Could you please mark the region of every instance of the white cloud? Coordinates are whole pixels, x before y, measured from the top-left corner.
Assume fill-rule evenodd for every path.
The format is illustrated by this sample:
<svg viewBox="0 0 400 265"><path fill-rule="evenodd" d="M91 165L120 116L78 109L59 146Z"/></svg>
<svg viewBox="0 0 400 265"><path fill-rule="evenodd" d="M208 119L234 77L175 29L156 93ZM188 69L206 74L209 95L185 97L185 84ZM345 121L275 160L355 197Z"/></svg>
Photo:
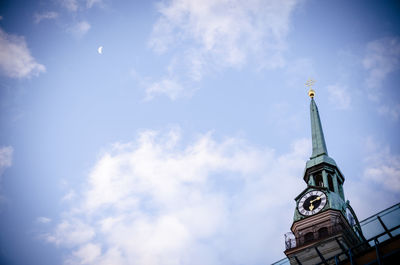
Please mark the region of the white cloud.
<svg viewBox="0 0 400 265"><path fill-rule="evenodd" d="M366 161L367 165L364 172L364 176L368 179L373 181L382 186L387 190L395 192L400 192L400 155L394 154L390 150L389 146L383 147L378 144L370 137L367 142L370 152L369 156L367 156Z"/></svg>
<svg viewBox="0 0 400 265"><path fill-rule="evenodd" d="M366 83L368 89L369 97L374 100L380 98L381 94L380 90L383 82L388 75L393 72L399 68L400 52L400 39L397 37L388 37L373 41L368 43L366 49L366 54L363 60L363 64L364 68L368 71L368 77Z"/></svg>
<svg viewBox="0 0 400 265"><path fill-rule="evenodd" d="M12 165L13 149L11 146L7 146L5 147L0 147L0 176L1 176L6 168L11 166Z"/></svg>
<svg viewBox="0 0 400 265"><path fill-rule="evenodd" d="M151 84L146 87L146 101L151 99L156 95L166 94L171 100L174 100L181 96L184 90L184 88L181 84L174 80L172 79L166 78L158 82L155 82Z"/></svg>
<svg viewBox="0 0 400 265"><path fill-rule="evenodd" d="M37 62L31 55L26 43L24 37L6 33L0 27L0 71L3 75L14 78L18 78L29 77L33 75L37 75L41 72L45 72L45 67Z"/></svg>
<svg viewBox="0 0 400 265"><path fill-rule="evenodd" d="M95 236L95 232L92 227L86 224L82 220L76 219L68 219L70 220L65 220L59 224L57 226L53 234L49 234L46 236L46 240L53 243L57 245L73 246L79 244L81 245L84 244L90 240Z"/></svg>
<svg viewBox="0 0 400 265"><path fill-rule="evenodd" d="M73 12L77 12L79 10L84 10L84 3L86 3L86 8L90 9L91 8L96 5L102 5L103 1L101 0L87 0L83 1L71 0L60 0L60 4L69 11Z"/></svg>
<svg viewBox="0 0 400 265"><path fill-rule="evenodd" d="M0 147L0 187L1 189L2 180L2 176L5 169L12 166L13 150L14 149L10 146L5 146L7 147ZM0 192L0 202L4 202L4 198Z"/></svg>
<svg viewBox="0 0 400 265"><path fill-rule="evenodd" d="M75 25L70 28L70 32L73 34L78 37L82 37L83 36L90 30L91 26L87 21L82 21L75 24Z"/></svg>
<svg viewBox="0 0 400 265"><path fill-rule="evenodd" d="M274 261L282 257L284 248L283 233L289 230L294 207L293 197L305 187L301 177L306 159L310 149L310 141L306 140L297 141L288 154L278 155L272 150L255 148L242 139L230 138L217 142L210 133L198 136L196 140L186 146L181 146L179 130L171 130L164 135L154 131L143 131L135 141L125 144L115 144L113 148L102 155L89 175L87 184L80 195L81 200L72 206L71 211L63 214L63 220L47 238L56 244L72 247L67 261L76 264L192 264L256 264ZM279 187L285 187L284 193Z"/></svg>
<svg viewBox="0 0 400 265"><path fill-rule="evenodd" d="M351 97L347 87L343 85L339 84L334 84L336 85L331 85L327 87L327 89L329 93L329 99L331 103L335 105L338 109L349 109L351 104Z"/></svg>
<svg viewBox="0 0 400 265"><path fill-rule="evenodd" d="M101 249L99 245L97 245L89 243L89 244L84 245L81 247L76 251L73 253L74 257L80 262L77 264L93 264L94 261L99 257L101 253Z"/></svg>
<svg viewBox="0 0 400 265"><path fill-rule="evenodd" d="M52 220L50 218L44 217L38 217L36 220L38 223L47 224L51 222Z"/></svg>
<svg viewBox="0 0 400 265"><path fill-rule="evenodd" d="M74 190L70 190L67 194L66 193L62 199L62 201L70 201L76 197L76 194Z"/></svg>
<svg viewBox="0 0 400 265"><path fill-rule="evenodd" d="M86 6L89 8L93 7L94 5L98 5L102 4L102 0L87 0L86 2Z"/></svg>
<svg viewBox="0 0 400 265"><path fill-rule="evenodd" d="M400 158L399 154L392 152L388 146L383 145L371 137L366 139L364 146L365 148L365 161L364 170L362 170L358 176L348 176L345 186L345 191L346 197L350 199L352 205L360 219L366 218L378 212L399 202L400 198Z"/></svg>
<svg viewBox="0 0 400 265"><path fill-rule="evenodd" d="M58 13L53 11L49 11L47 12L39 13L35 13L34 15L34 19L35 23L40 23L42 20L47 19L54 19L58 17Z"/></svg>
<svg viewBox="0 0 400 265"><path fill-rule="evenodd" d="M59 0L62 2L60 2L62 6L66 8L66 9L70 11L75 12L78 10L78 4L77 0Z"/></svg>
<svg viewBox="0 0 400 265"><path fill-rule="evenodd" d="M250 60L255 61L256 68L276 68L284 66L285 62L283 55L286 49L286 39L289 29L290 17L298 1L294 0L287 1L257 0L246 1L232 0L207 0L203 1L183 0L175 0L167 2L163 1L158 4L158 9L160 17L153 27L153 31L149 43L150 47L159 53L172 52L173 56L172 60L176 60L187 77L193 81L199 81L205 74L214 72L215 69L230 67L240 68Z"/></svg>
<svg viewBox="0 0 400 265"><path fill-rule="evenodd" d="M400 104L396 103L398 104L393 105L389 104L383 105L378 108L378 112L382 115L390 117L393 121L397 121L399 119L400 115Z"/></svg>
<svg viewBox="0 0 400 265"><path fill-rule="evenodd" d="M289 17L297 1L278 2L274 1L249 1L245 2L232 0L205 1L175 0L168 3L160 3L158 9L162 16L154 26L153 35L150 44L156 51L163 52L174 42L194 41L194 46L203 52L215 55L225 63L229 65L237 65L243 63L250 52L260 52L264 48L273 52L273 54L281 52L285 49L283 41L287 34L289 26ZM276 65L281 64L280 59Z"/></svg>

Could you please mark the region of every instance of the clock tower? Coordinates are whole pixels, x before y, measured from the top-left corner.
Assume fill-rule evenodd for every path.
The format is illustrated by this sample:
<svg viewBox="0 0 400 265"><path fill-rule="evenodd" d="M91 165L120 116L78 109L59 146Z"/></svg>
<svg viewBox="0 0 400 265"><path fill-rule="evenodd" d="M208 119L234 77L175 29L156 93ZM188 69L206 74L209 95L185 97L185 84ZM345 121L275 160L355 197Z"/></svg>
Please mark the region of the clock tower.
<svg viewBox="0 0 400 265"><path fill-rule="evenodd" d="M315 93L311 87L315 81L310 80L305 84L310 87L309 94L311 99L310 104L311 129L312 133L312 154L306 165L303 177L307 187L295 198L296 204L293 223L291 227L291 231L285 235L286 248L285 253L289 259L291 264L312 264L325 263L325 259L330 258L338 254L352 246L359 244L364 240L358 220L349 202L345 200L343 185L345 178L334 160L328 154L318 110L316 103L314 99ZM346 256L338 258L344 260Z"/></svg>

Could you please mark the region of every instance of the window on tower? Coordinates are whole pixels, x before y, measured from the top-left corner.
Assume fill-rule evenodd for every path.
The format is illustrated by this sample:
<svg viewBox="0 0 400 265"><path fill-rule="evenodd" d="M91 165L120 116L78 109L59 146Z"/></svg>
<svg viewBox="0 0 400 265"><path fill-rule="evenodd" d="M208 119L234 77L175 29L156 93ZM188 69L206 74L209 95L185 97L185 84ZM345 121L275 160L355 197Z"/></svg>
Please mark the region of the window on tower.
<svg viewBox="0 0 400 265"><path fill-rule="evenodd" d="M330 191L334 192L334 187L332 177L329 173L328 178L328 187Z"/></svg>
<svg viewBox="0 0 400 265"><path fill-rule="evenodd" d="M322 176L321 174L317 174L315 177L315 182L316 186L324 187L323 186L323 181Z"/></svg>
<svg viewBox="0 0 400 265"><path fill-rule="evenodd" d="M309 232L305 234L304 239L304 243L310 242L314 240L314 236L313 232Z"/></svg>
<svg viewBox="0 0 400 265"><path fill-rule="evenodd" d="M328 236L328 231L327 227L323 227L319 229L318 232L318 238L324 238Z"/></svg>

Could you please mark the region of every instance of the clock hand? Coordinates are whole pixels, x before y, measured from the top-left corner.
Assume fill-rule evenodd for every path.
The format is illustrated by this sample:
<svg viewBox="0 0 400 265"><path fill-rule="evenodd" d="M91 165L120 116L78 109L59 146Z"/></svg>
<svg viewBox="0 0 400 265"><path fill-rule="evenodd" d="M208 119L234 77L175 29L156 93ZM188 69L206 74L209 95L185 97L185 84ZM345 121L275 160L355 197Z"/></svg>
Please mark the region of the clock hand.
<svg viewBox="0 0 400 265"><path fill-rule="evenodd" d="M313 202L321 199L322 198L318 197L317 198L309 202L312 203L313 203Z"/></svg>
<svg viewBox="0 0 400 265"><path fill-rule="evenodd" d="M312 211L314 207L312 203L310 202L309 210Z"/></svg>

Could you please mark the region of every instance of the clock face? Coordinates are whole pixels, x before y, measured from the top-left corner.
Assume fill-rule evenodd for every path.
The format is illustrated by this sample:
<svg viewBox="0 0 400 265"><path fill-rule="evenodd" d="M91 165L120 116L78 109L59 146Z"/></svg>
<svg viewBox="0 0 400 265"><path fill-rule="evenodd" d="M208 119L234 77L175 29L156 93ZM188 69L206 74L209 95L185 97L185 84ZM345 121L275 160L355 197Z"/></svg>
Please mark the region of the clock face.
<svg viewBox="0 0 400 265"><path fill-rule="evenodd" d="M327 200L325 193L321 191L310 191L302 196L298 204L298 210L301 214L305 216L309 216L314 214L317 213L323 209L326 204Z"/></svg>

